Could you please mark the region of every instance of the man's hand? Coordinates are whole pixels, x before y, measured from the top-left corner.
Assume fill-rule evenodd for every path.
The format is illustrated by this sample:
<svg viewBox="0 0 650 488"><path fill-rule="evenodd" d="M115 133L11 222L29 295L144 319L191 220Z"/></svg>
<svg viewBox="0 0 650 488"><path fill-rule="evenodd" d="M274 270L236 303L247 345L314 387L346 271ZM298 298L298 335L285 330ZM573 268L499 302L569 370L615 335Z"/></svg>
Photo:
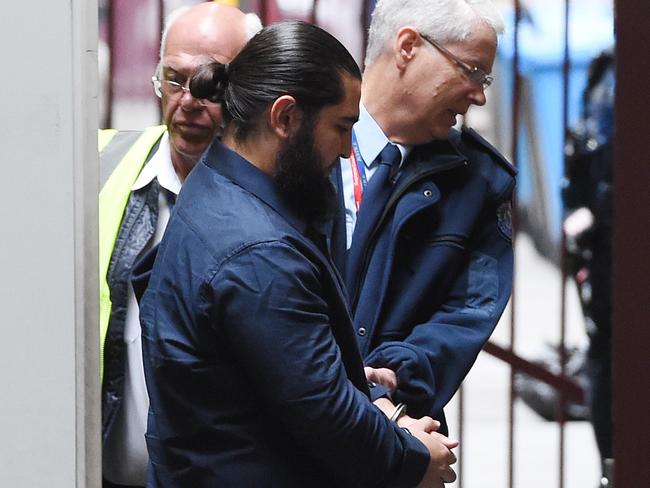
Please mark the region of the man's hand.
<svg viewBox="0 0 650 488"><path fill-rule="evenodd" d="M415 437L423 443L428 450L430 455L429 465L424 477L417 488L443 488L445 483L453 483L456 479L456 474L451 467L456 461L456 457L451 450L459 445L458 440L451 440L436 431L441 426L439 422L427 416L417 419L403 414L397 421L398 426L405 428ZM378 398L374 403L387 417L391 416L396 407L388 398Z"/></svg>
<svg viewBox="0 0 650 488"><path fill-rule="evenodd" d="M397 387L397 380L395 372L393 370L386 368L380 368L364 367L364 369L367 380L383 385L391 391L391 393L395 391Z"/></svg>
<svg viewBox="0 0 650 488"><path fill-rule="evenodd" d="M412 435L422 442L427 448L430 454L430 460L429 465L424 477L417 488L443 488L445 483L450 483L456 481L456 474L451 467L456 461L456 457L451 450L459 445L458 441L449 439L436 431L440 424L428 416L417 420L407 417L398 422L400 426L405 427L410 431Z"/></svg>

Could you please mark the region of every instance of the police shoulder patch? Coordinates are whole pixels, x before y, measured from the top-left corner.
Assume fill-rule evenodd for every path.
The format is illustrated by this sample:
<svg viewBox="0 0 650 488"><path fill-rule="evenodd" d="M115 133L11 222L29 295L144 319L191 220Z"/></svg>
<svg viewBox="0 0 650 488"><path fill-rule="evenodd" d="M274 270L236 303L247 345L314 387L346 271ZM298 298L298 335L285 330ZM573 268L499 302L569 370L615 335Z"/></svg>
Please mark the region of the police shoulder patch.
<svg viewBox="0 0 650 488"><path fill-rule="evenodd" d="M504 238L510 242L512 241L513 230L512 225L512 208L511 203L512 202L508 201L501 204L497 209L496 215L497 219L497 227L499 232Z"/></svg>

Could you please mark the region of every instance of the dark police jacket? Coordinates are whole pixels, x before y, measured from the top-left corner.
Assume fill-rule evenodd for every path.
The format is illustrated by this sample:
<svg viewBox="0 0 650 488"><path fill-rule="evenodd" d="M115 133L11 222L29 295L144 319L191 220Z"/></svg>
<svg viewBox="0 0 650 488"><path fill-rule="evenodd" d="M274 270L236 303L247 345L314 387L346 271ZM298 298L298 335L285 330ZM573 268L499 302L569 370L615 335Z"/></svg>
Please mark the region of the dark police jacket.
<svg viewBox="0 0 650 488"><path fill-rule="evenodd" d="M353 487L414 486L421 480L430 458L423 444L396 426L369 402L362 364L339 278L319 242L325 238L283 203L272 180L234 152L215 142L186 180L157 253L148 285L141 302L145 372L151 402L146 437L150 457L148 487Z"/></svg>
<svg viewBox="0 0 650 488"><path fill-rule="evenodd" d="M513 260L510 211L516 171L498 152L472 130L454 131L449 141L437 141L414 148L403 166L390 199L366 247L362 275L353 289L348 290L359 345L366 364L375 367L387 367L397 372L398 388L392 400L407 403L409 415L416 416L429 415L442 419L442 408L452 397L494 329L511 293ZM333 228L332 251L339 269L345 269L345 223L342 215ZM379 272L369 276L367 272L377 255L382 261ZM339 192L342 196L342 184L339 176Z"/></svg>

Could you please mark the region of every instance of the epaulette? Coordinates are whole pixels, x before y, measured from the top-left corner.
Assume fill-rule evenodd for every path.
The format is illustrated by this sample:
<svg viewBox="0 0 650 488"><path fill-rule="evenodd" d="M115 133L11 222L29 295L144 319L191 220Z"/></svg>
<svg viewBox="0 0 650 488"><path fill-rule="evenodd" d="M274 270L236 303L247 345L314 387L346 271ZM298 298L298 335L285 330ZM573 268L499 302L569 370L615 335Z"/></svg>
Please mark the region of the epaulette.
<svg viewBox="0 0 650 488"><path fill-rule="evenodd" d="M495 161L497 162L513 176L517 175L518 171L514 165L513 165L491 144L477 132L473 129L468 127L463 127L462 130L461 138L466 141L478 145L492 155Z"/></svg>

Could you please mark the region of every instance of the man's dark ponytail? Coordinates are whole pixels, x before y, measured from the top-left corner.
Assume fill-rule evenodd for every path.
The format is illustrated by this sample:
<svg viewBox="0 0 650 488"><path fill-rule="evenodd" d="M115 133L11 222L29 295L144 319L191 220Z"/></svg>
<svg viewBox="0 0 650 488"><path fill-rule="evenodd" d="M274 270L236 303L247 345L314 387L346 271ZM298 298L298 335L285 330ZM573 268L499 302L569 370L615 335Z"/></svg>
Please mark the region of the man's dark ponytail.
<svg viewBox="0 0 650 488"><path fill-rule="evenodd" d="M345 94L341 77L343 73L360 80L361 74L358 66L346 48L333 36L317 26L301 21L283 21L268 26L255 35L228 65L215 62L202 66L189 82L193 96L222 103L224 122L234 124L234 138L241 141L258 126L259 118L276 99L284 95L289 95L295 98L302 110L313 113L327 105L339 103Z"/></svg>
<svg viewBox="0 0 650 488"><path fill-rule="evenodd" d="M190 80L190 91L195 98L203 99L207 99L214 102L224 102L224 93L228 85L229 65L216 62L211 63L200 66Z"/></svg>

